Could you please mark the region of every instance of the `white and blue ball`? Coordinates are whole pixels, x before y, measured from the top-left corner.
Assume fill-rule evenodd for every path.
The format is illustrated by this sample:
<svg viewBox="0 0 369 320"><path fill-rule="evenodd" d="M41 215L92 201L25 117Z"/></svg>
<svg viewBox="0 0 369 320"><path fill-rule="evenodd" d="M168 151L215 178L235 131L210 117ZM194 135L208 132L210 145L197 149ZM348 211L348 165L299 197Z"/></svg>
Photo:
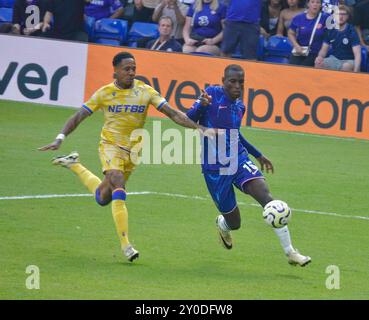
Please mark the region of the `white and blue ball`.
<svg viewBox="0 0 369 320"><path fill-rule="evenodd" d="M275 228L281 228L287 225L291 218L292 213L291 210L288 205L284 202L280 200L274 200L270 202L264 207L263 215L264 221L269 225Z"/></svg>

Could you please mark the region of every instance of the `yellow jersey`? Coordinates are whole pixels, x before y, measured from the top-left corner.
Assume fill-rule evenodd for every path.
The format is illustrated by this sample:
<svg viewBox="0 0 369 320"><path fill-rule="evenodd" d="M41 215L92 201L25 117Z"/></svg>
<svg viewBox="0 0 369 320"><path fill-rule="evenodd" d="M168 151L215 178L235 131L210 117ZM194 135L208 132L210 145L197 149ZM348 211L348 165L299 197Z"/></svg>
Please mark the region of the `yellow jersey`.
<svg viewBox="0 0 369 320"><path fill-rule="evenodd" d="M141 81L135 79L132 88L128 89L122 89L116 86L114 82L100 88L93 95L82 107L92 114L98 110L102 110L104 114L104 125L101 132L101 139L105 142L115 144L122 148L130 150L133 145L130 139L132 131L143 127L147 116L148 109L150 104L159 110L167 102L155 89Z"/></svg>

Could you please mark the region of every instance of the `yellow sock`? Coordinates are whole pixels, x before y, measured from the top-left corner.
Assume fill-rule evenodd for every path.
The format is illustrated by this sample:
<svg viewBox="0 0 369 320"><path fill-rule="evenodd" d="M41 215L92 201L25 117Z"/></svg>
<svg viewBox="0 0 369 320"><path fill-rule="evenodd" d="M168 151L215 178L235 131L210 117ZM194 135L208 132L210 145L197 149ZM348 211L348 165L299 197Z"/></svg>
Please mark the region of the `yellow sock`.
<svg viewBox="0 0 369 320"><path fill-rule="evenodd" d="M112 196L112 213L116 228L122 249L123 249L129 244L128 235L128 211L125 203L126 195L124 189L118 188L113 191Z"/></svg>
<svg viewBox="0 0 369 320"><path fill-rule="evenodd" d="M95 194L97 187L101 184L101 180L82 165L79 163L75 163L69 167L71 171L72 171L79 177L82 182L92 194Z"/></svg>

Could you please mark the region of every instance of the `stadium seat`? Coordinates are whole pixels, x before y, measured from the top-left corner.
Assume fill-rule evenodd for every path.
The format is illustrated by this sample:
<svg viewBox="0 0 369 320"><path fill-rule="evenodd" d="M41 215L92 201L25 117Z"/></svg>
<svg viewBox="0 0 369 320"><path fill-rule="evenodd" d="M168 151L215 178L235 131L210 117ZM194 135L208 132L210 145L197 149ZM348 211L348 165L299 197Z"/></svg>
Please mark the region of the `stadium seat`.
<svg viewBox="0 0 369 320"><path fill-rule="evenodd" d="M125 44L127 42L127 38L128 22L124 20L114 19L100 19L95 24L95 30L94 34L95 42L98 43L113 45L118 46Z"/></svg>
<svg viewBox="0 0 369 320"><path fill-rule="evenodd" d="M10 8L14 8L13 7L15 0L0 0L0 7Z"/></svg>
<svg viewBox="0 0 369 320"><path fill-rule="evenodd" d="M3 23L11 23L12 21L13 9L11 8L0 8L0 24Z"/></svg>
<svg viewBox="0 0 369 320"><path fill-rule="evenodd" d="M369 64L368 51L365 47L361 47L361 72L369 72Z"/></svg>
<svg viewBox="0 0 369 320"><path fill-rule="evenodd" d="M134 22L128 34L128 42L129 44L133 42L138 42L138 40L146 38L147 39L155 39L159 37L158 25L154 23L153 23Z"/></svg>
<svg viewBox="0 0 369 320"><path fill-rule="evenodd" d="M290 42L287 37L275 36L271 36L267 42L265 48L264 59L262 60L267 62L284 63L288 63L290 55L292 50L292 46Z"/></svg>
<svg viewBox="0 0 369 320"><path fill-rule="evenodd" d="M95 31L95 24L96 20L94 17L86 16L85 17L85 30L88 35L89 41L92 42L94 41Z"/></svg>

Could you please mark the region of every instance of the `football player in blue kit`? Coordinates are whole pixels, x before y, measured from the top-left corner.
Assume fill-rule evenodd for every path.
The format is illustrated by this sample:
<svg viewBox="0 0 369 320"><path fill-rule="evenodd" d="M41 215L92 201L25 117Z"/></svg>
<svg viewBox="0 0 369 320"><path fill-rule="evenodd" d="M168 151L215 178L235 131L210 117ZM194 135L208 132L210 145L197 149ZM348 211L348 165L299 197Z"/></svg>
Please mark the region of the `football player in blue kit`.
<svg viewBox="0 0 369 320"><path fill-rule="evenodd" d="M241 122L245 112L245 107L241 98L244 86L245 72L241 66L232 64L226 67L222 81L224 86L209 86L186 114L192 120L206 127L223 129L223 134L218 135L218 139L209 139L205 137L202 143L202 172L209 191L220 213L216 220L219 235L222 245L227 249L232 249L232 242L231 231L239 229L241 225L240 211L237 204L233 185L244 193L253 197L263 208L270 202L274 200L265 181L264 177L257 167L249 158L250 153L259 162L262 171L273 172L273 163L244 138L240 132ZM290 264L304 266L311 262L311 258L301 254L292 246L290 234L287 226L280 228L274 228Z"/></svg>

